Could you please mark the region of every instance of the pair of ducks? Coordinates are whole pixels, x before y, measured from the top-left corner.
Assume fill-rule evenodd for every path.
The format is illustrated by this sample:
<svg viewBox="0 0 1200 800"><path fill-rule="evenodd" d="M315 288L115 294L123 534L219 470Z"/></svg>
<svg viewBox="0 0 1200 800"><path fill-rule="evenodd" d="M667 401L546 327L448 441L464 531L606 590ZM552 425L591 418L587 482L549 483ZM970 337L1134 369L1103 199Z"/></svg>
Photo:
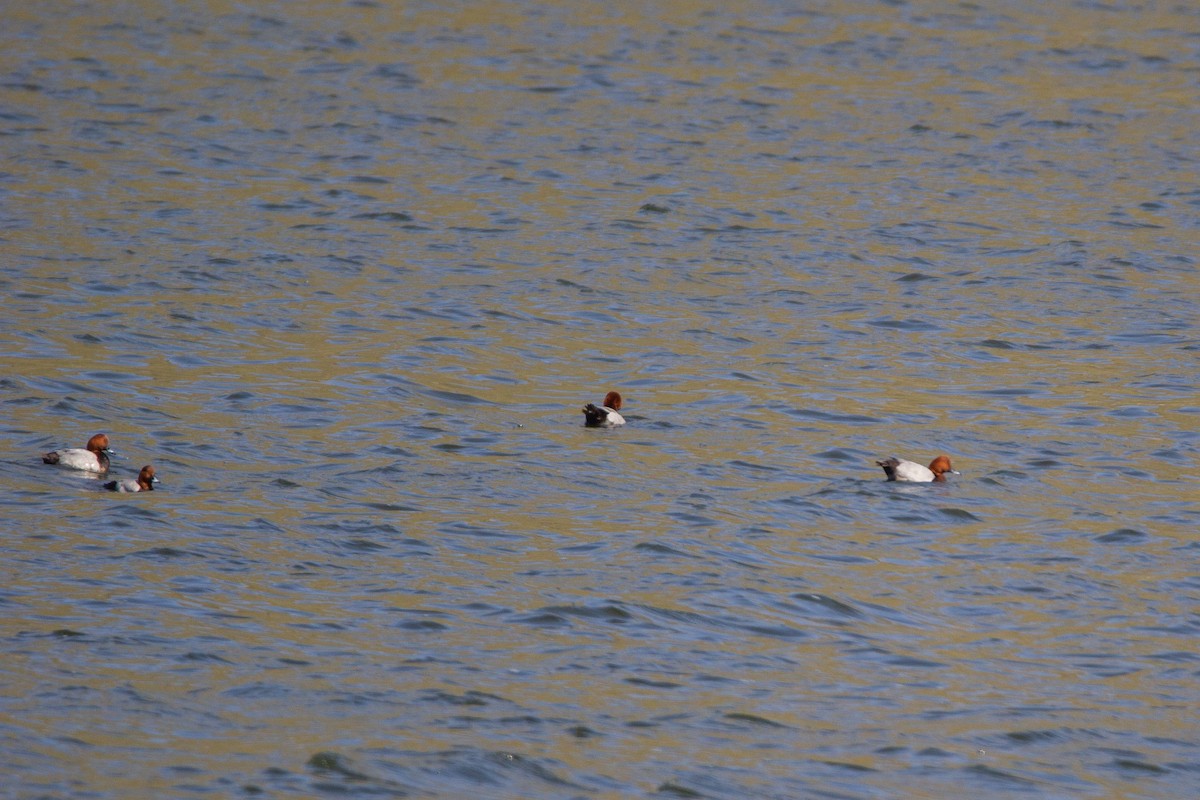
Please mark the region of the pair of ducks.
<svg viewBox="0 0 1200 800"><path fill-rule="evenodd" d="M41 456L45 464L55 464L70 468L92 472L104 473L108 471L110 464L110 456L115 453L109 448L109 440L106 434L96 434L90 438L85 449L73 448L49 452ZM154 483L158 482L153 466L147 464L140 471L136 479L113 480L102 485L106 490L118 492L128 492L149 491L154 489Z"/></svg>
<svg viewBox="0 0 1200 800"><path fill-rule="evenodd" d="M945 482L945 473L960 474L952 468L949 456L941 455L934 459L928 467L915 462L893 458L875 462L885 471L888 481L915 482ZM622 405L622 397L617 391L608 391L600 408L590 402L582 409L587 427L613 427L625 424L625 419L618 413Z"/></svg>

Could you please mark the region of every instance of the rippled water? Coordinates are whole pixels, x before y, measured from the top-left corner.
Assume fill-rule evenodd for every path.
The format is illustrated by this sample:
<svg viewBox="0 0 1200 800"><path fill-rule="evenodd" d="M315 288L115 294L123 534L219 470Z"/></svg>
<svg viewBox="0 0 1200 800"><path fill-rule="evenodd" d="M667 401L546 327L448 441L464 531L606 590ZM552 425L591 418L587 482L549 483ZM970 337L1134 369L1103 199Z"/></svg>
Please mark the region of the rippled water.
<svg viewBox="0 0 1200 800"><path fill-rule="evenodd" d="M214 796L578 798L1192 797L1200 790L1198 455L1197 11L1186 4L1013 3L615 4L158 4L9 4L0 31L0 391L5 408L0 731L8 796L71 798ZM40 452L110 434L120 478L152 462L164 482L152 495L109 495L95 479L40 464ZM891 454L926 461L944 451L962 473L945 485L888 485L873 461ZM614 387L627 396L625 429L584 430L579 409Z"/></svg>

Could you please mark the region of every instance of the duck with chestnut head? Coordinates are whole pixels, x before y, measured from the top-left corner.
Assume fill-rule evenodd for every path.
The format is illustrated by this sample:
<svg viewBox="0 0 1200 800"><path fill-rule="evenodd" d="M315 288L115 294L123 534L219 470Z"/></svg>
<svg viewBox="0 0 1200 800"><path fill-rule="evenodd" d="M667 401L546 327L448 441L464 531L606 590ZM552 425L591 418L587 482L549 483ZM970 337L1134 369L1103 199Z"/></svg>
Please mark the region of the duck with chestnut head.
<svg viewBox="0 0 1200 800"><path fill-rule="evenodd" d="M945 473L961 474L952 469L950 458L945 455L939 455L926 467L918 463L893 457L888 459L876 462L885 472L888 481L917 482L945 482Z"/></svg>
<svg viewBox="0 0 1200 800"><path fill-rule="evenodd" d="M622 398L619 392L609 391L605 397L601 407L590 403L583 407L582 412L585 416L585 427L613 427L625 424L625 419L618 413L622 405Z"/></svg>
<svg viewBox="0 0 1200 800"><path fill-rule="evenodd" d="M136 479L127 479L110 481L104 484L104 488L109 491L120 492L128 492L151 491L155 488L154 484L159 482L152 465L146 465L140 471Z"/></svg>
<svg viewBox="0 0 1200 800"><path fill-rule="evenodd" d="M71 448L45 453L42 457L44 463L60 465L68 468L103 473L110 468L110 456L114 453L109 447L109 440L106 434L100 433L94 435L89 439L85 448Z"/></svg>

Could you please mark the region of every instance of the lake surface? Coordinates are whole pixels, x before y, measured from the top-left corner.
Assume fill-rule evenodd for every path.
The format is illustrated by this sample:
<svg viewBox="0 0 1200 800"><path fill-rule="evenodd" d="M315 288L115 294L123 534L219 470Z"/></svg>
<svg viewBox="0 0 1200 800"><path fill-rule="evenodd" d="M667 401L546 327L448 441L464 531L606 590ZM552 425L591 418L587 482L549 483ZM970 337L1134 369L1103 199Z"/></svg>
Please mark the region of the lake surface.
<svg viewBox="0 0 1200 800"><path fill-rule="evenodd" d="M558 798L1182 798L1200 795L1200 369L1199 10L1185 3L913 2L589 3L7 3L0 32L0 444L1 448L0 729L7 798L315 797ZM41 464L40 453L82 444L97 431L111 436L116 478L152 462L163 482L153 494L108 494L96 478ZM962 473L943 485L887 484L875 460L894 455L926 463L944 452ZM625 394L625 428L584 429L580 409L613 388Z"/></svg>

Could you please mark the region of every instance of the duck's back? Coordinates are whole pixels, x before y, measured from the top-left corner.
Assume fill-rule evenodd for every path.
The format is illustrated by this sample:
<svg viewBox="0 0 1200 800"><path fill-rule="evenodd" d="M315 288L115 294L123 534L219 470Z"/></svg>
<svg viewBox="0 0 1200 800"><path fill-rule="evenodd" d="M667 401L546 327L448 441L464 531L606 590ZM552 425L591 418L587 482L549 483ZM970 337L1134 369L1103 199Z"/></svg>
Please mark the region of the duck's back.
<svg viewBox="0 0 1200 800"><path fill-rule="evenodd" d="M74 469L102 472L108 468L107 459L101 455L85 449L77 448L72 448L59 451L53 451L43 455L43 462L47 464L55 464Z"/></svg>

